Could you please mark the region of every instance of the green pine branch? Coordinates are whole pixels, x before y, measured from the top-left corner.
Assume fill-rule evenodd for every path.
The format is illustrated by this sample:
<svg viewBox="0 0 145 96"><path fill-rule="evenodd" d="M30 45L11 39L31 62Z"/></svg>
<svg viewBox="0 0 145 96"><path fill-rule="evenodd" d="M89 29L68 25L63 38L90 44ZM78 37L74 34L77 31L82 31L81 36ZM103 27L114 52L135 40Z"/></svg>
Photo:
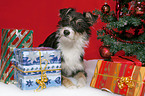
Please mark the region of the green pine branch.
<svg viewBox="0 0 145 96"><path fill-rule="evenodd" d="M102 22L104 22L106 23L106 27L97 31L97 35L98 35L97 39L100 39L104 44L105 45L110 45L110 52L112 52L114 54L119 51L122 50L124 50L127 56L134 55L136 55L139 60L144 63L145 63L145 44L136 43L130 44L132 43L128 43L122 42L115 38L113 37L116 36L118 38L120 38L120 33L118 33L119 31L124 32L122 31L130 30L130 28L134 28L141 27L143 28L144 33L140 35L135 37L136 38L126 38L122 40L128 41L145 42L145 22L144 24L145 18L145 14L141 15L143 16L138 16L134 13L132 12L135 10L128 10L124 5L121 9L122 14L119 18L119 20L117 20L116 15L114 11L110 11L112 12L106 14L101 12L101 11L96 9L92 12L96 14L96 15L100 15ZM133 0L121 0L121 5L126 4L127 4ZM139 0L140 2L144 2L144 0ZM112 32L110 35L108 32L108 31Z"/></svg>

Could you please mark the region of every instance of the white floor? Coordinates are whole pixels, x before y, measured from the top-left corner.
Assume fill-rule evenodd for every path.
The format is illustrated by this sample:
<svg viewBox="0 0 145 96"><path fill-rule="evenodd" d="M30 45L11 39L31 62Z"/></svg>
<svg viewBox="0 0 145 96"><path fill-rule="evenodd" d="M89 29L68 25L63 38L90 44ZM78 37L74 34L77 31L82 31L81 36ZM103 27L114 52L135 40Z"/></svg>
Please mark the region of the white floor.
<svg viewBox="0 0 145 96"><path fill-rule="evenodd" d="M87 82L87 83L86 87L81 88L71 89L66 88L63 86L57 87L53 87L47 88L43 90L40 92L34 92L34 90L21 90L17 87L15 85L11 84L8 85L1 82L0 83L0 96L121 96L116 94L115 94L104 91L90 87L90 84L94 71L97 61L98 60L88 60L90 61L85 61L86 71L88 75ZM72 79L74 82L75 84L75 81L76 80Z"/></svg>

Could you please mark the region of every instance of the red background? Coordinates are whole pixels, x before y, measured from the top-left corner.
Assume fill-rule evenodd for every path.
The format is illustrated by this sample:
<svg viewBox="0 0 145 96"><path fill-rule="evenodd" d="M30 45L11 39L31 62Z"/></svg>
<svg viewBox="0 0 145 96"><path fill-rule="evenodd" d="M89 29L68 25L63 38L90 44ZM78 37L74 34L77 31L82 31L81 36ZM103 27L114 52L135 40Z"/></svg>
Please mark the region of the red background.
<svg viewBox="0 0 145 96"><path fill-rule="evenodd" d="M105 1L107 1L108 5L112 8L110 9L113 10L115 9L115 1L111 0L69 0L1 0L0 3L0 33L3 28L14 29L27 29L32 30L34 31L33 46L36 47L44 41L47 37L49 35L53 32L55 32L57 28L57 24L60 18L59 17L59 10L65 8L71 7L76 9L79 12L89 11L91 12L96 9L98 9L100 10L103 5L104 5ZM101 22L100 18L98 18L97 23L93 25L94 29L91 26L92 33L92 37L91 35L90 42L88 48L85 49L85 59L96 59L101 58L101 57L98 50L102 43L99 39L98 41L97 38L96 31L104 26L104 23ZM1 37L0 35L0 39L1 41Z"/></svg>

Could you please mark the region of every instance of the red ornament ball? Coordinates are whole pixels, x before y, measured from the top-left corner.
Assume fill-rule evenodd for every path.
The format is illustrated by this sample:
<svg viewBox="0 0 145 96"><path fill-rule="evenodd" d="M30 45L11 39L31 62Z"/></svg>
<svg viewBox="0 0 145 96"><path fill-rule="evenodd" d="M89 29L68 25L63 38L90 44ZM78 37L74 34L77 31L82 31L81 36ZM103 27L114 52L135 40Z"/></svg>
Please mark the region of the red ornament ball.
<svg viewBox="0 0 145 96"><path fill-rule="evenodd" d="M110 7L106 2L102 7L101 9L102 13L106 13L105 14L110 12Z"/></svg>
<svg viewBox="0 0 145 96"><path fill-rule="evenodd" d="M99 52L102 58L106 58L106 59L111 57L112 53L110 51L110 46L102 46L99 48Z"/></svg>

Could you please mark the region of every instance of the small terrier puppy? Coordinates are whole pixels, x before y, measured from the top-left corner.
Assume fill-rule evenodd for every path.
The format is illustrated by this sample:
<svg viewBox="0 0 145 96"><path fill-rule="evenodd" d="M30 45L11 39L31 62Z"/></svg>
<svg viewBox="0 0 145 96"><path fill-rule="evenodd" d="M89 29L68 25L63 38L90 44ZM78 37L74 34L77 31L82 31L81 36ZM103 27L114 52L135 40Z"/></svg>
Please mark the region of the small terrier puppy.
<svg viewBox="0 0 145 96"><path fill-rule="evenodd" d="M84 48L88 42L91 34L90 32L90 28L89 27L93 25L97 19L97 16L96 16L89 12L85 12L82 14L78 12L76 12L76 10L72 8L66 8L60 10L60 15L61 19L58 23L58 30L47 37L47 38L42 45L41 43L39 46L48 47L52 47L52 48L61 50L62 70L62 84L66 87L70 88L79 87L84 87L86 84L86 74L84 69L83 58L84 52ZM71 80L66 77L74 77L77 81L77 85L73 84Z"/></svg>

